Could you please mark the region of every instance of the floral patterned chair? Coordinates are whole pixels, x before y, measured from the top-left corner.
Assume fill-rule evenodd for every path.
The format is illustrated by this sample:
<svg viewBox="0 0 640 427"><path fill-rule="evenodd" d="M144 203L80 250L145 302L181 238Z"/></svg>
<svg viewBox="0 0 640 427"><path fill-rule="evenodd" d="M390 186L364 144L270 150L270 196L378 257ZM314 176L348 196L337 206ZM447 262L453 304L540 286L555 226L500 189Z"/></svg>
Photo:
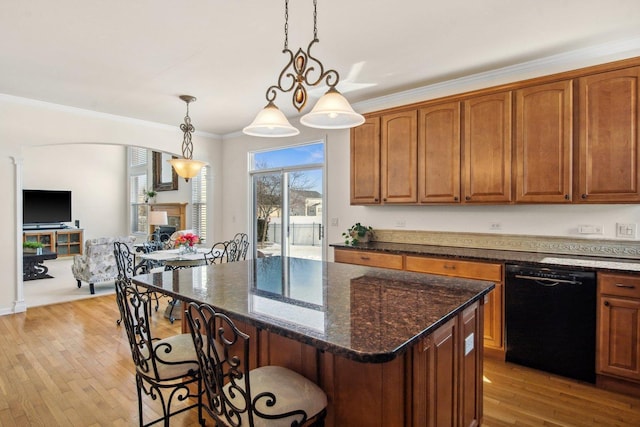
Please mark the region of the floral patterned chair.
<svg viewBox="0 0 640 427"><path fill-rule="evenodd" d="M118 271L114 254L114 242L118 241L127 244L132 250L135 240L135 236L125 236L123 237L90 239L86 241L84 255L74 255L72 268L72 272L79 288L81 287L83 281L89 283L90 291L91 295L95 293L94 284L101 282L112 281L116 279L118 275Z"/></svg>

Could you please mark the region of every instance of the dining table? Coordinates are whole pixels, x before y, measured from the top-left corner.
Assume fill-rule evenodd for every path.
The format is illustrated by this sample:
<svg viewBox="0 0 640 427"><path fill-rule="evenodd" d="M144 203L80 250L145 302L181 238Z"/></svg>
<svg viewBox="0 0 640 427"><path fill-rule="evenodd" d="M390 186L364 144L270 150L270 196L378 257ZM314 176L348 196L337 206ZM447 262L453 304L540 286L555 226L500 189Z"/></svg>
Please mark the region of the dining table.
<svg viewBox="0 0 640 427"><path fill-rule="evenodd" d="M275 363L300 373L318 384L328 395L326 426L365 425L369 426L412 425L470 425L482 419L482 350L484 297L496 286L490 282L298 258L274 256L241 261L133 276L133 283L173 297L187 303L207 304L229 316L237 326L251 337L250 366L256 367ZM182 321L182 332L189 332L188 322Z"/></svg>

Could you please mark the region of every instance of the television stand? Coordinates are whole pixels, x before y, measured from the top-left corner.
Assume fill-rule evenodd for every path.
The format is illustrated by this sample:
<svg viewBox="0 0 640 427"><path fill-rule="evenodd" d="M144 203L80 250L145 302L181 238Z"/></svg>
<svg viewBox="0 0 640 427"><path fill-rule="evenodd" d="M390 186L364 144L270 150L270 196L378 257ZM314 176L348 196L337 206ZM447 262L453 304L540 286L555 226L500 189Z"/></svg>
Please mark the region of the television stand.
<svg viewBox="0 0 640 427"><path fill-rule="evenodd" d="M23 241L37 242L42 243L44 250L48 250L52 252L57 252L57 257L63 257L83 254L83 229L68 228L48 229L40 228L42 229L23 230Z"/></svg>

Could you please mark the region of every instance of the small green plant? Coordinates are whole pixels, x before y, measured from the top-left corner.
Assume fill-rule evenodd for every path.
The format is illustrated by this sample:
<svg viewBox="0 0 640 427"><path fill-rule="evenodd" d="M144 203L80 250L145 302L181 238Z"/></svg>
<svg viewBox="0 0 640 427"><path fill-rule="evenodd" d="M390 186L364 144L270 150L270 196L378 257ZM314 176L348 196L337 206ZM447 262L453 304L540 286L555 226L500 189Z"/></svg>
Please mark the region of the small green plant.
<svg viewBox="0 0 640 427"><path fill-rule="evenodd" d="M157 192L151 189L149 190L144 189L143 192L145 198L145 202L148 202L149 200L154 198L157 194Z"/></svg>
<svg viewBox="0 0 640 427"><path fill-rule="evenodd" d="M39 242L35 241L24 241L23 244L23 248L33 248L31 249L43 248L43 244Z"/></svg>
<svg viewBox="0 0 640 427"><path fill-rule="evenodd" d="M373 229L369 226L364 226L358 222L350 227L346 232L342 233L342 235L345 239L345 244L353 246L358 244L361 241L367 241L372 233Z"/></svg>

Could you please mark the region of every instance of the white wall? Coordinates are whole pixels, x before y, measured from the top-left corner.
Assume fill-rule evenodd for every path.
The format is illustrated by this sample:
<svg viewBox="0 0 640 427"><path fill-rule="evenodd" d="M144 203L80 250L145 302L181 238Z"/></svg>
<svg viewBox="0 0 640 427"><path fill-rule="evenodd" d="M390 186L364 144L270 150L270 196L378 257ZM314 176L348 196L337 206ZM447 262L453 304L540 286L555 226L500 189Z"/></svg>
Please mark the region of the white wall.
<svg viewBox="0 0 640 427"><path fill-rule="evenodd" d="M22 289L22 264L21 189L28 187L45 187L45 183L59 188L66 187L74 191L73 214L89 237L99 233L124 234L128 233L127 216L126 164L123 146L138 146L180 155L182 136L179 126L167 126L4 95L0 95L0 190L6 203L0 204L0 223L4 224L6 240L14 244L0 245L0 270L3 274L0 284L0 315L26 310ZM196 132L193 138L195 158L209 162L212 168L213 183L210 195L212 207L208 219L213 237L221 233L221 221L213 216L220 215L219 200L222 187L221 166L221 138ZM183 117L182 107L176 104L176 118ZM157 198L158 202L167 201L164 194ZM53 160L60 165L52 169ZM108 203L113 205L113 211L109 210ZM114 180L112 174L121 177ZM96 199L93 191L100 195ZM77 174L79 168L83 173Z"/></svg>

